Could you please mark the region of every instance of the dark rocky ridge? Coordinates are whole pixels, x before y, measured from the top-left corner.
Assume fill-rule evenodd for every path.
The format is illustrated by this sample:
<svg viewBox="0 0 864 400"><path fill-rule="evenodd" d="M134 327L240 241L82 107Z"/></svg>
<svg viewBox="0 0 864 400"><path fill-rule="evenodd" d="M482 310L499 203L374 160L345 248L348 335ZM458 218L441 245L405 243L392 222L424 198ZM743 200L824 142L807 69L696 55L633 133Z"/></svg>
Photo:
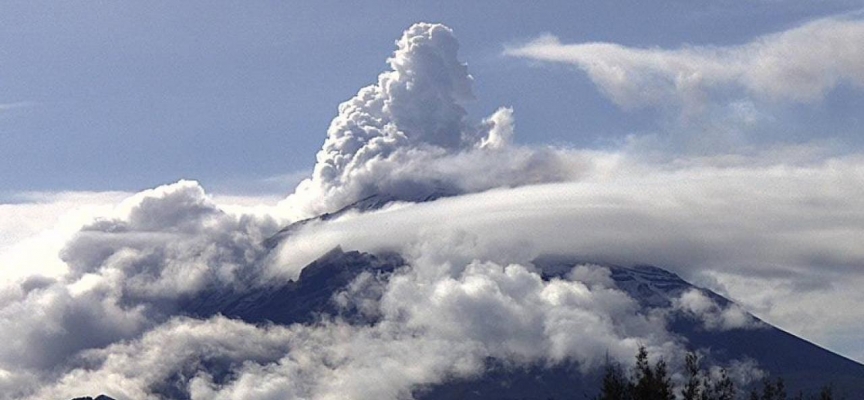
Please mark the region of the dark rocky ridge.
<svg viewBox="0 0 864 400"><path fill-rule="evenodd" d="M412 195L376 194L367 196L336 211L309 218L292 223L285 227L269 238L264 243L266 247L271 249L275 247L288 236L305 225L317 221L326 221L334 219L344 215L349 212L363 212L377 210L391 203L399 201L414 202L427 202L436 200L440 198L453 196L457 194L454 190L439 189Z"/></svg>
<svg viewBox="0 0 864 400"><path fill-rule="evenodd" d="M112 398L105 395L100 395L95 398L87 396L85 397L80 397L72 399L73 400L116 400Z"/></svg>
<svg viewBox="0 0 864 400"><path fill-rule="evenodd" d="M379 274L389 274L406 263L398 254L386 254L376 255L354 251L345 252L338 246L303 269L298 279L262 288L236 293L215 289L208 290L198 296L186 300L180 306L183 313L194 317L205 318L218 314L252 323L274 323L283 325L314 322L320 315L333 315L341 312L331 300L334 293L345 287L362 272L367 271Z"/></svg>

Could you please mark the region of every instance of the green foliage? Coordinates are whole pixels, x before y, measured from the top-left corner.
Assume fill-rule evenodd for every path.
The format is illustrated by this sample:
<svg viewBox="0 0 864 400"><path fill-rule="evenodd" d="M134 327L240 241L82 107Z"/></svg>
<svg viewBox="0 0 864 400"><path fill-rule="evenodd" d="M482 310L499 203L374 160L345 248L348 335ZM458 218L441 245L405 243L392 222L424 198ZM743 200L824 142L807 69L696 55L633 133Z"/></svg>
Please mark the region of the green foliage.
<svg viewBox="0 0 864 400"><path fill-rule="evenodd" d="M611 365L607 363L606 370L602 383L601 394L598 400L630 400L629 386L629 382L618 364Z"/></svg>
<svg viewBox="0 0 864 400"><path fill-rule="evenodd" d="M833 400L833 388L830 386L826 386L824 387L823 387L819 394L819 400Z"/></svg>
<svg viewBox="0 0 864 400"><path fill-rule="evenodd" d="M699 356L692 352L688 352L685 358L686 364L685 366L688 380L681 392L682 400L702 400L701 394L703 391L701 386L703 381L700 378Z"/></svg>
<svg viewBox="0 0 864 400"><path fill-rule="evenodd" d="M607 362L600 395L594 400L676 400L667 364L662 358L652 365L649 361L645 347L640 347L636 356L636 363L628 377L619 364ZM727 370L720 368L719 373L709 374L700 365L700 358L696 353L690 352L685 357L684 385L680 390L678 399L687 400L739 400L737 389ZM791 398L787 394L785 382L781 377L773 380L765 379L762 383L761 390L753 389L748 396L744 395L740 398L749 398L749 400L834 400L833 389L827 385L816 395L805 396L802 392Z"/></svg>
<svg viewBox="0 0 864 400"><path fill-rule="evenodd" d="M712 400L734 400L736 397L736 389L734 383L726 370L727 369L721 369L719 378L716 382L712 382L710 387L711 395L709 398Z"/></svg>
<svg viewBox="0 0 864 400"><path fill-rule="evenodd" d="M636 359L636 364L629 380L618 365L607 365L600 394L597 400L675 400L673 389L665 360L660 360L652 366L648 360L647 352L644 347L640 347Z"/></svg>
<svg viewBox="0 0 864 400"><path fill-rule="evenodd" d="M763 386L761 395L757 395L759 400L788 400L787 394L785 388L785 383L782 378L778 378L773 382L767 379L763 380ZM754 393L756 393L754 389Z"/></svg>
<svg viewBox="0 0 864 400"><path fill-rule="evenodd" d="M666 362L661 359L652 367L648 361L647 356L647 352L644 347L640 347L636 357L637 361L634 373L635 382L632 386L632 391L634 399L641 400L674 400L672 385L668 374Z"/></svg>

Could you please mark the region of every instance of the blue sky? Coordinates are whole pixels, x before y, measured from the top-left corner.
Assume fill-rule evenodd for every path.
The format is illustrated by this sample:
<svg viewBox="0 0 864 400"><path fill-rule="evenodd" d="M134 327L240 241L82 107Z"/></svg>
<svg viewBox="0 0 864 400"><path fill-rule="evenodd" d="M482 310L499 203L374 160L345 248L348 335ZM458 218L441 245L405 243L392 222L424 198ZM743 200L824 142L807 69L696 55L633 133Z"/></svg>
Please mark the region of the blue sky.
<svg viewBox="0 0 864 400"><path fill-rule="evenodd" d="M455 30L461 44L460 56L474 77L476 101L467 106L471 117L478 120L501 106L513 106L518 128L517 142L599 148L616 147L627 134L668 131L668 116L654 109L623 110L601 94L586 76L565 65L544 64L501 55L505 46L523 44L543 34L553 34L565 43L600 41L641 48L677 48L685 44L723 46L745 43L758 36L789 29L813 19L855 11L863 5L855 1L800 2L796 1L671 1L659 6L649 2L544 2L542 6L493 2L367 2L346 7L342 2L264 2L253 5L200 2L42 2L17 1L0 4L0 183L0 192L80 190L138 190L184 178L196 179L213 191L236 193L268 191L288 194L299 177L310 170L338 104L375 80L401 31L417 21L443 22ZM857 135L841 133L857 127L856 113L864 104L860 91L838 88L817 104L801 105L776 111L794 117L795 141L806 141L825 134L825 125L850 144L861 145Z"/></svg>

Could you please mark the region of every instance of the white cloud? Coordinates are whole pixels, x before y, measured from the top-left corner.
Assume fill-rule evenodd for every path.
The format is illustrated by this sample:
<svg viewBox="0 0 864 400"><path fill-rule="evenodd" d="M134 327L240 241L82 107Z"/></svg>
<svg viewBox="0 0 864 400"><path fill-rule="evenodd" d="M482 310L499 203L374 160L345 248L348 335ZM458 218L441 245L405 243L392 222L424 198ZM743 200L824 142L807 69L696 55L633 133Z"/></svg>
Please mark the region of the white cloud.
<svg viewBox="0 0 864 400"><path fill-rule="evenodd" d="M479 149L500 149L509 145L514 134L514 129L513 110L510 108L501 108L483 122L489 126L488 135L480 140L476 145Z"/></svg>
<svg viewBox="0 0 864 400"><path fill-rule="evenodd" d="M339 107L311 177L277 209L249 206L253 199L210 197L196 182L183 181L135 194L113 209L93 208L103 217L90 222L91 210L63 227L44 253L60 266L48 277L31 276L6 285L0 293L0 340L13 345L0 349L0 397L62 398L104 392L118 397L157 398L159 391L188 390L193 398L407 398L415 386L479 374L489 356L513 364L552 364L572 359L585 369L601 365L606 354L628 361L639 345L647 345L654 357L676 351L682 343L666 330L664 312L643 313L626 293L613 289L603 270L579 265L562 278L543 281L529 262L543 253L577 254L591 260L622 264L651 263L737 290L733 277L746 276L769 281L787 275L791 285L816 287L812 292L848 303L850 286L834 285L832 280L860 281L864 275L864 160L855 156L828 159L805 151L806 162L761 153L704 159L685 158L661 166L632 158L627 152L603 152L514 146L512 111L505 107L476 125L467 121L461 104L472 97L466 66L456 58L457 43L448 27L419 23L405 32L379 81ZM305 265L338 245L350 250L398 250L410 264L386 277L363 274L335 296L336 303L378 318L375 323L356 325L328 318L311 325L256 326L219 317L200 320L176 315L178 299L208 291L251 290L296 278ZM311 222L296 230L272 253L263 243L283 225L273 214L295 218L337 208L368 194L385 193L404 200L437 189L452 194L487 191L418 204L397 203L375 213L349 213L336 220ZM669 55L637 52L635 68L652 67L653 74L708 65L705 74L723 76L707 55L765 46L766 52L802 35L792 30L737 49L688 49ZM722 308L692 294L679 301L680 307L703 316L707 328L731 328L747 326L739 309ZM618 84L614 74L601 76L620 101L642 101L639 96L668 96L668 82L653 88L648 75L629 83L627 73ZM7 262L6 251L34 237L28 256L47 239L35 233L53 224L49 219L30 226L14 206L1 211L27 233L4 239L0 261ZM791 86L778 89L750 82L745 89L770 97L779 93L797 101L811 99L814 91L793 81ZM854 21L832 19L799 27L827 41L838 33L819 24L857 29ZM629 49L602 44L588 49L616 61L634 58ZM730 109L741 122L760 118L745 100ZM782 319L790 309L769 304L767 314ZM685 75L682 88L697 88L713 79L688 81ZM804 67L774 74L807 75ZM826 324L849 316L823 315ZM58 205L34 213L60 213ZM820 85L821 94L837 81ZM26 269L37 259L21 260ZM743 361L741 371L754 367Z"/></svg>
<svg viewBox="0 0 864 400"><path fill-rule="evenodd" d="M0 112L10 110L16 109L33 107L39 104L31 101L19 101L21 102L4 103L0 103Z"/></svg>
<svg viewBox="0 0 864 400"><path fill-rule="evenodd" d="M0 355L0 367L7 372L2 392L8 397L61 398L105 392L119 397L150 398L179 378L179 387L203 398L264 398L268 395L313 398L405 397L416 385L440 382L445 378L480 374L488 356L516 363L556 363L572 359L587 369L601 364L606 354L629 360L639 344L648 345L653 354L665 354L678 346L675 337L666 332L663 316L639 314L636 303L624 293L605 286L566 280L543 281L529 266L474 261L478 248L460 238L429 237L408 249L412 269L403 270L378 289L379 300L358 291L346 292L348 303L357 295L382 319L375 325L350 326L339 322L287 328L261 328L218 317L205 321L172 317L172 301L208 287L229 289L238 285L266 285L275 281L256 279L265 251L260 244L277 226L270 221L224 213L195 182L183 181L133 195L109 215L77 232L63 253L70 272L55 279L31 279L9 289L0 307L0 338L10 345ZM226 363L234 378L222 382L205 363Z"/></svg>
<svg viewBox="0 0 864 400"><path fill-rule="evenodd" d="M326 321L320 324L258 327L218 316L204 321L177 317L144 333L142 338L82 352L69 370L31 395L35 398L64 398L86 393L104 392L121 398L154 398L171 382L181 390L188 390L193 398L233 399L286 398L338 399L343 398L407 398L420 385L438 383L453 377L470 377L481 373L489 356L518 366L525 363L556 364L566 360L577 361L585 370L602 365L607 355L629 361L639 345L646 345L655 357L680 348L680 344L666 332L663 317L640 314L637 304L623 292L603 287L589 287L577 281L560 280L544 281L524 266L475 262L439 275L431 270L449 270L449 265L420 263L400 272L388 283L379 304L383 319L373 325L349 325L339 321ZM222 367L227 376L213 376ZM222 366L207 369L205 364Z"/></svg>
<svg viewBox="0 0 864 400"><path fill-rule="evenodd" d="M318 153L312 177L300 183L295 192L283 202L284 209L296 219L336 210L372 194L381 194L407 200L417 200L433 193L455 194L499 186L559 180L562 172L551 153L522 149L504 152L513 136L512 110L504 107L479 123L470 122L462 105L474 98L471 86L473 79L468 73L466 65L457 59L458 43L449 27L438 24L418 23L409 28L397 42L397 49L388 61L391 69L379 75L377 84L362 88L356 96L340 105L338 114L331 122L324 145ZM464 174L466 163L477 169L484 168L489 174Z"/></svg>
<svg viewBox="0 0 864 400"><path fill-rule="evenodd" d="M733 272L707 270L701 272L706 278L705 283L733 299L761 319L799 336L858 361L864 360L864 352L861 347L864 312L860 307L852 306L864 302L864 294L860 289L864 283L864 276L859 273L847 273L815 269L796 273L761 276L752 274L745 270Z"/></svg>
<svg viewBox="0 0 864 400"><path fill-rule="evenodd" d="M862 159L842 158L807 166L731 167L727 168L697 167L664 170L619 163L621 170L596 168L598 175L583 177L581 181L491 191L373 213L320 224L309 224L283 244L281 265L303 265L308 259L291 260L302 253L312 258L339 244L363 250L404 249L407 243L421 243L428 237L448 237L458 234L460 246L474 245L475 256L506 262L510 260L527 261L541 253L574 253L620 263L649 263L671 267L684 272L694 269L744 270L761 274L817 268L858 274L864 266L864 253L857 244L864 231ZM597 163L609 162L602 156Z"/></svg>
<svg viewBox="0 0 864 400"><path fill-rule="evenodd" d="M6 283L37 274L56 277L66 272L66 266L57 256L71 235L98 215L108 213L121 200L131 194L120 192L64 192L62 193L23 193L18 195L10 202L0 205L0 220L3 224L0 233L0 283Z"/></svg>
<svg viewBox="0 0 864 400"><path fill-rule="evenodd" d="M286 355L292 344L288 329L281 327L268 327L262 328L221 317L216 317L205 321L186 318L176 318L144 334L140 339L113 344L104 348L83 352L76 361L80 366L65 373L54 383L30 394L29 399L60 399L78 397L84 394L106 393L115 398L144 399L157 399L161 397L153 393L152 388L170 388L170 380L180 374L188 375L186 379L205 379L201 363L249 364L274 362ZM12 399L17 393L7 393Z"/></svg>
<svg viewBox="0 0 864 400"><path fill-rule="evenodd" d="M739 387L745 387L750 384L757 383L768 377L768 373L760 369L755 361L751 359L734 360L725 366L713 366L709 367L708 375L716 382L723 378L723 371L725 370L727 376L733 380Z"/></svg>
<svg viewBox="0 0 864 400"><path fill-rule="evenodd" d="M541 252L568 253L615 262L647 262L672 267L688 276L712 270L758 277L826 271L839 277L860 277L864 258L856 240L864 235L863 161L852 157L801 166L710 167L684 163L682 167L640 165L619 154L586 153L579 166L582 181L502 189L419 204L402 204L374 213L353 214L296 231L279 250L288 258L302 244L314 257L338 244L347 249L402 251L411 266L382 281L363 275L338 297L342 304L359 304L379 319L376 324L352 326L339 321L288 327L257 327L218 317L204 321L175 317L166 303L206 287L254 287L286 279L292 273L282 261L269 265L275 277L259 277L267 253L260 243L280 226L269 219L225 213L196 183L184 181L131 196L111 215L87 226L71 240L64 253L71 272L55 280L31 280L7 290L0 309L0 338L13 345L0 352L3 392L12 397L56 398L105 392L136 398L149 398L162 382L175 382L198 398L267 398L271 396L314 398L405 397L415 386L480 374L487 356L518 364L578 361L583 368L601 365L606 353L627 362L639 344L647 344L654 355L667 354L681 346L666 330L663 314L638 314L635 301L609 286L608 276L588 267L577 267L564 279L542 281L528 261ZM741 326L737 315L694 300L687 307L716 318L708 325L726 329ZM229 366L229 380L205 366L210 360ZM824 296L845 296L828 290Z"/></svg>
<svg viewBox="0 0 864 400"><path fill-rule="evenodd" d="M706 166L698 161L682 162L678 168L663 165L656 168L609 161L610 157L599 157L597 174L583 176L581 181L498 190L389 209L306 227L284 243L272 274L296 277L298 267L339 243L346 249L395 250L462 262L480 259L506 264L510 262L525 263L542 253L578 254L588 259L624 264L648 263L671 269L736 299L760 318L849 356L861 358L855 344L861 341L863 315L850 305L862 302L859 288L864 275L864 254L859 244L864 234L864 162L858 157L841 158L801 165L772 164L747 166L739 160L731 166ZM714 325L732 327L746 318L734 309L719 312ZM430 242L443 242L434 253L424 250ZM845 304L838 306L825 313L824 304ZM716 278L713 282L702 279L707 274ZM817 325L802 321L820 321Z"/></svg>
<svg viewBox="0 0 864 400"><path fill-rule="evenodd" d="M555 36L544 36L524 45L506 49L505 54L534 60L572 64L586 72L590 78L613 102L622 107L656 106L662 107L671 103L684 108L699 107L707 96L726 95L729 90L743 90L746 95L771 101L808 102L819 100L829 91L841 84L850 84L859 87L864 86L864 50L859 44L864 41L864 22L856 16L816 20L786 31L761 37L746 44L734 46L687 46L672 50L653 48L634 48L611 43L562 44Z"/></svg>
<svg viewBox="0 0 864 400"><path fill-rule="evenodd" d="M12 344L0 350L0 370L17 371L10 380L18 383L22 376L38 376L53 367L64 364L81 351L105 346L137 335L170 317L176 306L173 302L185 294L193 294L207 287L239 287L254 280L255 273L249 268L266 253L262 242L279 227L272 218L230 214L218 208L195 182L183 181L135 194L109 210L97 206L106 216L95 220L87 220L79 232L69 231L67 227L55 228L51 235L37 235L20 242L29 244L23 250L32 249L25 259L3 258L3 262L23 261L17 279L7 279L0 297L0 340ZM69 195L63 195L55 205L35 207L37 211L53 212L68 201ZM43 257L59 265L48 277L38 263ZM116 197L116 192L102 195L71 195L99 200ZM73 229L92 216L76 216L69 224ZM16 272L6 272L17 265L4 264L4 277L16 276Z"/></svg>
<svg viewBox="0 0 864 400"><path fill-rule="evenodd" d="M856 43L864 41L864 20L860 12L815 20L781 32L765 35L737 45L685 44L677 48L632 47L617 43L595 42L568 44L549 34L524 44L505 47L504 54L543 63L557 63L575 67L594 83L601 93L626 112L644 108L656 118L652 122L628 129L639 133L618 132L616 140L624 140L630 151L667 160L682 155L705 155L732 154L769 148L779 143L809 145L819 142L821 147L845 154L859 149L858 128L852 117L844 118L834 113L835 107L826 105L857 102L864 91L864 53Z"/></svg>
<svg viewBox="0 0 864 400"><path fill-rule="evenodd" d="M748 329L763 328L768 327L755 319L740 307L733 303L722 306L698 289L691 289L681 294L681 296L673 301L674 307L688 315L694 316L702 321L704 330L716 330L723 331L737 329Z"/></svg>

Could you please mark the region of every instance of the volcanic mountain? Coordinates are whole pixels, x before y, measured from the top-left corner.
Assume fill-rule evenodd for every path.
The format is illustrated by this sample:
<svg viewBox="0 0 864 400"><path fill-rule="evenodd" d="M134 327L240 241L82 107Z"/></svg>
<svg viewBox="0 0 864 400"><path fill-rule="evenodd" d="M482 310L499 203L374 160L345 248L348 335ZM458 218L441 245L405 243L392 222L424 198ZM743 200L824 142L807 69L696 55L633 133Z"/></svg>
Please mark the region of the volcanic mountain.
<svg viewBox="0 0 864 400"><path fill-rule="evenodd" d="M784 378L790 393L814 393L828 384L838 393L853 396L864 391L864 366L820 347L771 325L740 309L733 301L707 289L696 286L660 267L645 265L624 266L583 260L576 256L548 255L533 260L536 271L546 281L564 278L580 265L608 275L611 289L624 292L639 304L638 314L662 313L667 320L669 331L679 336L688 349L702 352L710 364L723 365L747 364L753 368L740 371L743 382L758 383L763 377ZM180 305L182 312L199 319L220 315L251 323L288 325L296 323L308 324L335 318L355 324L375 324L378 320L374 312L344 305L339 299L346 289L362 275L386 282L402 270L412 268L401 255L393 253L372 254L336 247L301 270L299 278L252 291L227 292L214 290L186 300ZM576 362L516 364L491 358L486 361L485 372L478 376L455 378L445 383L417 386L412 394L418 399L561 399L596 395L600 382L600 370L583 371ZM695 310L682 305L682 299L695 297L712 309ZM287 227L268 242L273 248L296 227ZM388 203L376 197L357 204L373 204L364 210L377 208ZM733 311L739 322L724 325L721 313ZM370 301L375 301L382 293L372 291ZM170 397L182 397L183 392L170 392ZM714 321L706 319L706 312L713 312Z"/></svg>
<svg viewBox="0 0 864 400"><path fill-rule="evenodd" d="M860 179L835 174L836 163L802 171L784 164L772 169L720 169L712 164L692 169L640 167L617 154L518 145L513 140L513 109L504 106L478 122L467 118L473 78L457 56L458 43L450 27L420 22L405 31L388 63L390 68L338 108L311 175L269 215L237 213L218 206L196 182L184 181L140 193L129 200L122 214L84 226L60 254L70 273L57 280L34 277L10 294L11 332L32 327L27 339L10 345L5 357L28 369L16 375L22 394L35 399L102 393L113 398L226 399L588 399L598 394L605 365L620 364L628 371L638 348L650 358L668 361L674 383L681 388L684 353L696 351L710 374L724 369L743 392L767 377L785 379L788 393L814 393L827 384L847 399L864 393L864 366L762 321L728 298L681 278L712 267L752 262L759 265L800 267L797 263L861 265L855 254L831 257L855 247L857 230L835 230L860 214L859 196L832 189L841 186L861 188ZM845 248L826 245L841 235ZM0 382L11 373L0 368ZM295 221L284 228L276 221Z"/></svg>

